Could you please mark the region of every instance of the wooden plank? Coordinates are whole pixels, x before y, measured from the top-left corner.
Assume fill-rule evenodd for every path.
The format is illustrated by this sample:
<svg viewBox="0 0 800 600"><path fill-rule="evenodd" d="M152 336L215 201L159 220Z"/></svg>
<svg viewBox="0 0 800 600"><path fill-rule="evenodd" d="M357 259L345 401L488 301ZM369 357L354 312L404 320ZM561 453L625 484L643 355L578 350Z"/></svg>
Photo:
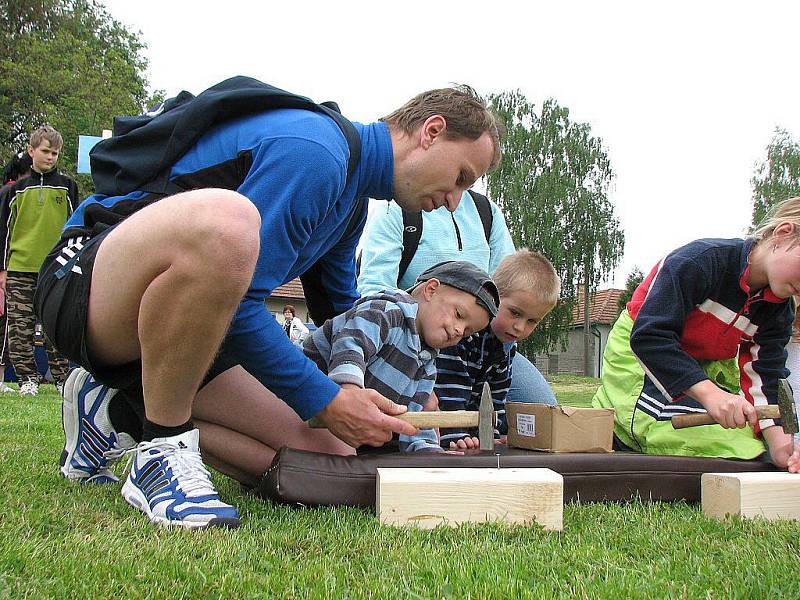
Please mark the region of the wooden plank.
<svg viewBox="0 0 800 600"><path fill-rule="evenodd" d="M504 469L482 468L377 468L376 510L380 522L388 525L432 528L441 525L456 525L466 522L499 522L524 524L539 523L547 530L561 531L563 527L563 477L548 468L514 468Z"/></svg>
<svg viewBox="0 0 800 600"><path fill-rule="evenodd" d="M701 479L701 499L703 512L708 516L721 519L728 515L738 515L745 518L762 517L769 519L800 519L800 475L786 472L750 472L748 473L704 473Z"/></svg>

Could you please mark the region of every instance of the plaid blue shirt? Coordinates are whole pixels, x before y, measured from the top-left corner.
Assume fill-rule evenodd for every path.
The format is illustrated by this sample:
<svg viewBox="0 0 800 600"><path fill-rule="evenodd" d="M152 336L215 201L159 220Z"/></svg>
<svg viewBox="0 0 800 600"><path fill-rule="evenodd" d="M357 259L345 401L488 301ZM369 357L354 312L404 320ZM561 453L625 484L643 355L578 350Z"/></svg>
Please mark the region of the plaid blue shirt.
<svg viewBox="0 0 800 600"><path fill-rule="evenodd" d="M498 433L503 434L507 433L507 424L505 418L505 404L507 393L510 387L512 374L511 367L516 351L516 343L503 344L494 334L490 326L461 340L459 344L441 350L436 361L437 375L435 389L439 402L439 410L478 410L484 382L489 382L494 408L498 413ZM474 433L466 430L450 429L441 431L441 443L445 445Z"/></svg>
<svg viewBox="0 0 800 600"><path fill-rule="evenodd" d="M408 406L409 411L420 411L430 398L436 378L435 360L438 352L425 344L419 336L416 324L418 305L415 299L407 293L395 290L361 298L348 311L328 321L304 342L304 353L338 384L355 384L362 388L374 389L393 402ZM440 450L435 430L426 429L413 436L400 435L400 448L408 452L422 450Z"/></svg>

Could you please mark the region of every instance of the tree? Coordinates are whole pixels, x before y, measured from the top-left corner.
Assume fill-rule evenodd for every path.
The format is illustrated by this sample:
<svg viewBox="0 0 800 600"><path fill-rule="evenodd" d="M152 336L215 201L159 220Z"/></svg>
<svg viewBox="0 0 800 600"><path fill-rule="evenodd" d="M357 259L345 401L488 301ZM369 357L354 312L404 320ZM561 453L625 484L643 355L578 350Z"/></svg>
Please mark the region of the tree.
<svg viewBox="0 0 800 600"><path fill-rule="evenodd" d="M767 148L767 156L765 160L757 165L755 174L751 180L753 191L754 204L753 213L753 223L757 224L763 219L770 207L781 200L800 195L800 142L793 140L790 134L784 129L776 128L773 138Z"/></svg>
<svg viewBox="0 0 800 600"><path fill-rule="evenodd" d="M59 161L61 169L74 175L77 159L78 134L99 135L102 129L111 128L114 115L141 113L148 103L147 80L144 73L147 63L141 53L145 47L136 34L129 32L109 15L101 5L91 0L0 0L0 136L0 159L7 160L12 153L24 150L30 130L46 122L61 132L65 142ZM82 191L86 191L88 177L80 181Z"/></svg>
<svg viewBox="0 0 800 600"><path fill-rule="evenodd" d="M618 301L619 312L620 311L624 310L627 304L631 299L635 290L642 282L644 278L644 274L638 266L634 266L632 270L627 277L625 287Z"/></svg>
<svg viewBox="0 0 800 600"><path fill-rule="evenodd" d="M539 251L550 259L562 279L562 299L552 313L523 346L523 351L530 355L558 344L565 345L578 292L587 296L616 266L621 258L624 245L624 235L607 194L614 174L600 138L592 137L589 124L571 122L568 108L560 106L553 98L545 101L539 114L520 91L491 96L492 107L504 122L507 129L503 160L499 168L488 176L488 192L504 211L515 245Z"/></svg>

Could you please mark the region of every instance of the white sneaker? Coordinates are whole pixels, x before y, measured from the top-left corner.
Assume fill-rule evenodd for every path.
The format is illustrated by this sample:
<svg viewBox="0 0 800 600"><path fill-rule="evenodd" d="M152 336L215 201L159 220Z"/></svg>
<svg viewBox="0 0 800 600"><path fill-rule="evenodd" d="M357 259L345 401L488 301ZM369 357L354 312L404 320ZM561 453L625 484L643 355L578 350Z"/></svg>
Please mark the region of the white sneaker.
<svg viewBox="0 0 800 600"><path fill-rule="evenodd" d="M203 464L199 449L199 430L194 429L181 435L167 438L157 438L150 442L142 442L136 448L130 472L121 492L126 501L146 514L152 522L163 525L191 528L223 527L234 528L240 524L238 511L232 506L221 501L211 481L209 472Z"/></svg>
<svg viewBox="0 0 800 600"><path fill-rule="evenodd" d="M19 390L19 396L36 396L38 393L39 384L36 380L32 378L28 378L25 382L21 383Z"/></svg>
<svg viewBox="0 0 800 600"><path fill-rule="evenodd" d="M0 393L11 393L15 392L14 388L13 388L9 386L4 382L0 382Z"/></svg>
<svg viewBox="0 0 800 600"><path fill-rule="evenodd" d="M128 434L115 431L108 414L110 402L118 390L106 386L94 380L91 373L82 368L76 368L70 372L64 386L62 405L62 422L65 438L65 444L60 461L60 470L63 476L72 481L83 483L112 483L120 480L107 468L111 461L105 456L105 452L118 448L126 449L135 447L135 442Z"/></svg>

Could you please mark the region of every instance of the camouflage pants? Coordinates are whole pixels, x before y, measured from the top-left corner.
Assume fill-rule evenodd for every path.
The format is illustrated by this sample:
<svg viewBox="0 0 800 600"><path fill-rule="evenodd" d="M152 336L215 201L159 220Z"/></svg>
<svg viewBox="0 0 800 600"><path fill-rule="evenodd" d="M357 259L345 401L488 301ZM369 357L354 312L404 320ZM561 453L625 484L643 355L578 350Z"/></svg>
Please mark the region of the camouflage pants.
<svg viewBox="0 0 800 600"><path fill-rule="evenodd" d="M7 335L8 335L7 328L7 309L5 305L5 297L2 302L3 313L0 317L0 336L2 348L2 353L0 356L0 369L4 372L5 366L10 363ZM1 371L0 375L4 375ZM4 376L0 378L4 380Z"/></svg>
<svg viewBox="0 0 800 600"><path fill-rule="evenodd" d="M7 275L6 293L7 297L9 355L19 380L24 381L29 378L39 381L34 356L34 335L36 320L33 308L33 299L38 277L37 273L9 271ZM45 344L52 376L57 383L63 383L66 379L69 368L69 362L57 353L46 339Z"/></svg>

